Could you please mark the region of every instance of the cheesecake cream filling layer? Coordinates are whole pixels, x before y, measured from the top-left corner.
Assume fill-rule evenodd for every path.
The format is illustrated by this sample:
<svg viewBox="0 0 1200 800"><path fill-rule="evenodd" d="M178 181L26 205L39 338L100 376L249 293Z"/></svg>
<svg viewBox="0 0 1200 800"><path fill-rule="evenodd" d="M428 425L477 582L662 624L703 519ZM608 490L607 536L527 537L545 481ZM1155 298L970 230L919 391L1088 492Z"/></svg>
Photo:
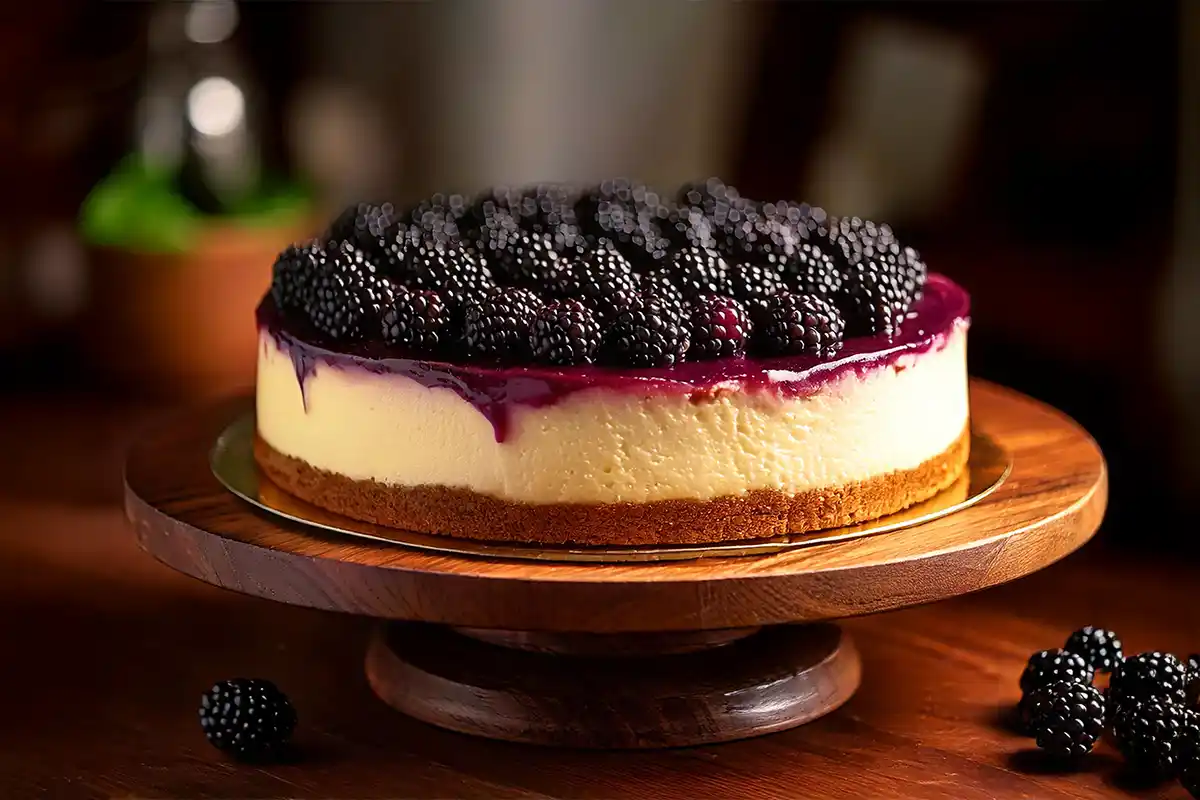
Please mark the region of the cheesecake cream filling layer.
<svg viewBox="0 0 1200 800"><path fill-rule="evenodd" d="M491 422L452 390L426 387L404 376L318 362L300 385L291 356L267 330L260 333L257 387L257 423L260 437L279 453L355 480L373 480L389 486L446 486L520 503L638 503L674 499L708 500L765 488L790 494L846 484L918 466L952 447L968 424L966 325L955 325L935 349L898 355L894 361L861 372L849 369L811 394L798 396L767 390L727 391L698 396L676 393L638 393L601 388L577 391L550 405L512 407L509 434L498 443Z"/></svg>

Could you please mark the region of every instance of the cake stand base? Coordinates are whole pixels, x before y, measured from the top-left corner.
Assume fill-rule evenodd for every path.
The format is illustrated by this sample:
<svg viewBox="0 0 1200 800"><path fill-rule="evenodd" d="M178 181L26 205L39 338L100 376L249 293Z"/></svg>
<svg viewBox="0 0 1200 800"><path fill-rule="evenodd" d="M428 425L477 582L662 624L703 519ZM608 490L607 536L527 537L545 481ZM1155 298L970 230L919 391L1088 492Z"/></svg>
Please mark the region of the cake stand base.
<svg viewBox="0 0 1200 800"><path fill-rule="evenodd" d="M467 629L417 623L393 622L380 625L367 655L367 676L376 693L391 706L422 721L467 734L532 744L611 749L654 748L708 744L746 738L795 727L831 712L849 699L860 683L860 661L851 640L835 624L787 625L719 631L618 635L533 633Z"/></svg>

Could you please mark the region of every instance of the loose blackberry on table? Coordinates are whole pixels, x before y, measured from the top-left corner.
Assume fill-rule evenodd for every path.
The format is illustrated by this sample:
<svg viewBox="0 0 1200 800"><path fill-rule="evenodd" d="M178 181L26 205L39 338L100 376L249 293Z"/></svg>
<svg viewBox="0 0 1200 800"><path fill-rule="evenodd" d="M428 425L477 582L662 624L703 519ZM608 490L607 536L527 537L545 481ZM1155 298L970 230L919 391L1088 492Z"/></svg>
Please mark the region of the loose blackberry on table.
<svg viewBox="0 0 1200 800"><path fill-rule="evenodd" d="M1071 633L1062 649L1081 655L1088 664L1097 672L1105 673L1110 672L1124 659L1121 641L1116 634L1109 630L1092 626L1087 626Z"/></svg>
<svg viewBox="0 0 1200 800"><path fill-rule="evenodd" d="M1187 669L1174 654L1158 652L1147 652L1126 658L1114 669L1110 681L1110 696L1119 706L1129 699L1137 700L1155 698L1169 703L1182 705L1185 700L1187 681Z"/></svg>
<svg viewBox="0 0 1200 800"><path fill-rule="evenodd" d="M780 292L765 301L761 308L754 311L754 333L753 340L756 350L766 355L790 355L805 354L820 357L830 357L840 351L843 343L844 321L835 307L817 297Z"/></svg>
<svg viewBox="0 0 1200 800"><path fill-rule="evenodd" d="M243 760L263 760L279 755L293 734L297 721L296 713L289 699L270 681L258 679L233 679L219 682L202 696L199 714L201 726L208 741L219 749Z"/></svg>
<svg viewBox="0 0 1200 800"><path fill-rule="evenodd" d="M1162 779L1173 776L1179 759L1183 732L1188 722L1185 708L1160 698L1129 701L1119 706L1113 715L1113 737L1118 748L1132 769L1145 778Z"/></svg>
<svg viewBox="0 0 1200 800"><path fill-rule="evenodd" d="M1022 692L1028 693L1040 687L1059 682L1091 684L1094 678L1094 671L1081 655L1061 649L1039 651L1031 656L1020 678L1019 682Z"/></svg>
<svg viewBox="0 0 1200 800"><path fill-rule="evenodd" d="M1030 718L1030 726L1039 748L1058 758L1078 758L1090 752L1105 730L1106 709L1104 699L1100 692L1090 685L1060 682L1044 687Z"/></svg>

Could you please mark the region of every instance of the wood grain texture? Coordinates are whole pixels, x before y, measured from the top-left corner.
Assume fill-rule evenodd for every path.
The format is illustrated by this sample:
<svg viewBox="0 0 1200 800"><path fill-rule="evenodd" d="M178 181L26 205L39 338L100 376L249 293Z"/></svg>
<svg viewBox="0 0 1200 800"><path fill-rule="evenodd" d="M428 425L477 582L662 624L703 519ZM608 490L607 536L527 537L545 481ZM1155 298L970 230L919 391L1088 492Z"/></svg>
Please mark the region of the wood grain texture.
<svg viewBox="0 0 1200 800"><path fill-rule="evenodd" d="M1112 548L1114 542L1144 542L1144 526L1181 523L1148 506L1139 530L1104 530L1095 542L1059 563L1013 583L938 603L845 621L864 661L863 684L843 708L814 722L770 736L701 748L613 752L529 747L451 733L398 714L379 701L363 676L362 659L372 621L271 602L209 586L165 567L140 551L121 510L123 446L145 412L82 390L0 401L6 457L0 461L0 639L9 646L0 665L5 714L0 727L0 796L6 800L107 800L111 798L293 798L297 800L451 798L474 800L770 798L952 800L1188 800L1179 785L1140 786L1128 780L1108 743L1072 772L1057 771L1036 756L1032 743L997 722L1018 699L1017 679L1030 652L1060 644L1076 626L1095 623L1116 629L1130 652L1159 649L1185 654L1198 648L1200 605L1194 602L1197 563L1176 553ZM295 762L243 767L206 745L195 716L200 694L215 680L240 675L270 677L288 693L300 713Z"/></svg>
<svg viewBox="0 0 1200 800"><path fill-rule="evenodd" d="M1107 497L1106 470L1100 450L1084 431L1057 411L1007 389L975 381L971 387L974 422L1013 456L1013 472L1003 486L982 502L950 517L885 535L822 545L769 557L623 565L519 563L428 554L389 545L328 535L258 514L217 484L206 458L218 431L249 402L241 399L188 411L161 422L131 449L126 467L126 507L141 546L167 565L206 582L287 603L372 616L486 628L594 632L697 630L834 619L929 602L1002 583L1047 566L1082 545L1098 527Z"/></svg>
<svg viewBox="0 0 1200 800"><path fill-rule="evenodd" d="M852 643L836 625L774 626L721 646L687 654L587 657L544 654L485 643L437 625L392 622L377 631L367 655L367 677L377 694L393 707L420 720L463 733L532 744L603 749L642 749L709 744L763 735L801 725L835 710L849 699L860 683L860 661Z"/></svg>

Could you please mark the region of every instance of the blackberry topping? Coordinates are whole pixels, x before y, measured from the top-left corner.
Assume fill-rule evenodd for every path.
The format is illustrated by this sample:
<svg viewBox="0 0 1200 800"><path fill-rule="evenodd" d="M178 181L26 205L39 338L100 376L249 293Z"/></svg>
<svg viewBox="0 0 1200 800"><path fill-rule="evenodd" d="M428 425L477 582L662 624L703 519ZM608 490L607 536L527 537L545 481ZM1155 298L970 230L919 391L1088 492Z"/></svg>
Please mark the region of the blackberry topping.
<svg viewBox="0 0 1200 800"><path fill-rule="evenodd" d="M522 228L531 232L544 232L561 225L575 226L579 223L575 210L576 192L566 184L547 183L531 186L510 194L508 198L509 207Z"/></svg>
<svg viewBox="0 0 1200 800"><path fill-rule="evenodd" d="M388 344L404 346L421 350L434 350L447 341L451 330L451 316L450 311L437 293L429 290L413 292L402 286L395 286L392 302L383 314L382 321L383 340Z"/></svg>
<svg viewBox="0 0 1200 800"><path fill-rule="evenodd" d="M863 260L850 267L843 288L839 304L845 316L850 335L855 336L885 335L889 337L894 335L907 310L909 302L893 270L883 263L872 260Z"/></svg>
<svg viewBox="0 0 1200 800"><path fill-rule="evenodd" d="M601 246L575 258L560 259L552 275L551 291L555 296L582 300L596 310L602 320L609 318L616 308L637 291L637 281L630 264L624 256L607 246Z"/></svg>
<svg viewBox="0 0 1200 800"><path fill-rule="evenodd" d="M642 295L655 297L672 306L683 309L685 303L685 298L682 290L678 287L669 274L663 271L656 271L642 277L639 286Z"/></svg>
<svg viewBox="0 0 1200 800"><path fill-rule="evenodd" d="M898 255L900 251L897 241L890 227L856 217L830 217L823 231L835 258L842 261L841 268L852 266L865 259Z"/></svg>
<svg viewBox="0 0 1200 800"><path fill-rule="evenodd" d="M797 293L814 295L834 303L846 279L836 266L833 257L812 242L803 242L797 247L795 255L784 265L783 279L789 290Z"/></svg>
<svg viewBox="0 0 1200 800"><path fill-rule="evenodd" d="M764 209L748 207L743 209L731 209L722 226L724 237L720 247L731 261L749 260L753 263L780 268L795 256L798 246L808 237L808 232L793 223L785 216L774 215L774 208L768 213L764 213Z"/></svg>
<svg viewBox="0 0 1200 800"><path fill-rule="evenodd" d="M302 308L311 296L314 277L319 269L318 262L324 259L324 250L318 245L290 245L279 254L274 263L270 293L277 308L284 311Z"/></svg>
<svg viewBox="0 0 1200 800"><path fill-rule="evenodd" d="M841 316L835 307L817 297L780 292L767 300L755 320L754 343L759 351L768 355L807 354L823 358L831 357L841 350L845 327Z"/></svg>
<svg viewBox="0 0 1200 800"><path fill-rule="evenodd" d="M1181 736L1188 720L1185 710L1180 706L1154 698L1131 702L1120 706L1113 718L1113 734L1116 745L1131 767L1143 776L1151 778L1164 778L1173 774L1180 752Z"/></svg>
<svg viewBox="0 0 1200 800"><path fill-rule="evenodd" d="M1020 678L1020 687L1023 693L1029 693L1038 688L1057 682L1091 684L1095 673L1082 656L1061 649L1040 651L1031 656Z"/></svg>
<svg viewBox="0 0 1200 800"><path fill-rule="evenodd" d="M471 353L482 357L504 359L517 358L527 353L530 333L540 302L534 293L520 289L498 289L490 292L482 299L469 301L465 307L464 324L464 338L466 346Z"/></svg>
<svg viewBox="0 0 1200 800"><path fill-rule="evenodd" d="M690 317L690 333L691 345L687 355L693 360L700 360L740 356L744 354L751 329L750 318L744 305L735 298L722 296L712 296L701 299L692 307Z"/></svg>
<svg viewBox="0 0 1200 800"><path fill-rule="evenodd" d="M208 741L217 748L242 760L262 760L280 754L293 733L297 720L293 706L285 695L271 682L258 679L234 679L219 682L202 696L199 712L200 723Z"/></svg>
<svg viewBox="0 0 1200 800"><path fill-rule="evenodd" d="M312 291L306 300L304 309L310 322L317 331L336 341L353 341L361 339L378 329L384 310L391 303L392 285L379 274L375 265L360 251L345 242L326 251L324 258L317 262L317 269L313 277Z"/></svg>
<svg viewBox="0 0 1200 800"><path fill-rule="evenodd" d="M667 270L686 298L691 299L701 295L727 294L728 266L724 259L714 250L695 247L689 247L677 251L670 255L667 261Z"/></svg>
<svg viewBox="0 0 1200 800"><path fill-rule="evenodd" d="M602 354L608 362L636 367L658 367L671 366L682 362L690 344L688 334L680 319L679 313L659 298L634 295L618 310L604 332L602 343Z"/></svg>
<svg viewBox="0 0 1200 800"><path fill-rule="evenodd" d="M534 320L530 336L530 347L535 360L544 363L563 366L593 363L600 343L600 328L592 311L578 301L569 299L552 302L538 311Z"/></svg>
<svg viewBox="0 0 1200 800"><path fill-rule="evenodd" d="M466 200L460 195L447 195L438 193L418 203L409 214L410 227L414 230L414 239L428 246L444 246L448 244L461 242L461 223L467 212Z"/></svg>
<svg viewBox="0 0 1200 800"><path fill-rule="evenodd" d="M737 189L718 178L712 177L703 181L686 183L681 186L677 194L677 202L680 206L698 208L704 210L710 210L719 204L734 206L746 203Z"/></svg>
<svg viewBox="0 0 1200 800"><path fill-rule="evenodd" d="M1104 673L1111 672L1124 658L1120 639L1111 631L1091 626L1087 626L1072 633L1063 646L1064 650L1081 655L1087 663L1094 671Z"/></svg>
<svg viewBox="0 0 1200 800"><path fill-rule="evenodd" d="M743 263L730 268L726 276L726 284L731 295L735 298L756 306L761 306L770 298L782 291L786 291L786 287L780 274L772 267L767 267L754 264Z"/></svg>
<svg viewBox="0 0 1200 800"><path fill-rule="evenodd" d="M420 245L412 248L405 257L403 282L411 288L437 291L442 299L454 310L461 307L470 300L482 297L494 284L491 274L484 260L470 252L460 245L450 245L443 247Z"/></svg>
<svg viewBox="0 0 1200 800"><path fill-rule="evenodd" d="M346 243L374 255L381 249L386 234L400 216L392 203L361 203L345 209L335 218L326 234L325 239L331 243Z"/></svg>
<svg viewBox="0 0 1200 800"><path fill-rule="evenodd" d="M698 247L696 248L716 250L720 232L712 220L698 207L684 206L670 210L660 226L666 239L678 248Z"/></svg>
<svg viewBox="0 0 1200 800"><path fill-rule="evenodd" d="M1129 657L1115 667L1110 680L1110 691L1112 699L1120 706L1128 700L1141 700L1154 698L1166 703L1179 704L1184 703L1187 678L1186 668L1173 654L1157 652L1148 652Z"/></svg>
<svg viewBox="0 0 1200 800"><path fill-rule="evenodd" d="M1031 727L1039 747L1051 755L1060 758L1077 758L1089 753L1104 731L1106 711L1104 699L1100 692L1091 686L1080 684L1056 683L1043 689L1031 721Z"/></svg>

